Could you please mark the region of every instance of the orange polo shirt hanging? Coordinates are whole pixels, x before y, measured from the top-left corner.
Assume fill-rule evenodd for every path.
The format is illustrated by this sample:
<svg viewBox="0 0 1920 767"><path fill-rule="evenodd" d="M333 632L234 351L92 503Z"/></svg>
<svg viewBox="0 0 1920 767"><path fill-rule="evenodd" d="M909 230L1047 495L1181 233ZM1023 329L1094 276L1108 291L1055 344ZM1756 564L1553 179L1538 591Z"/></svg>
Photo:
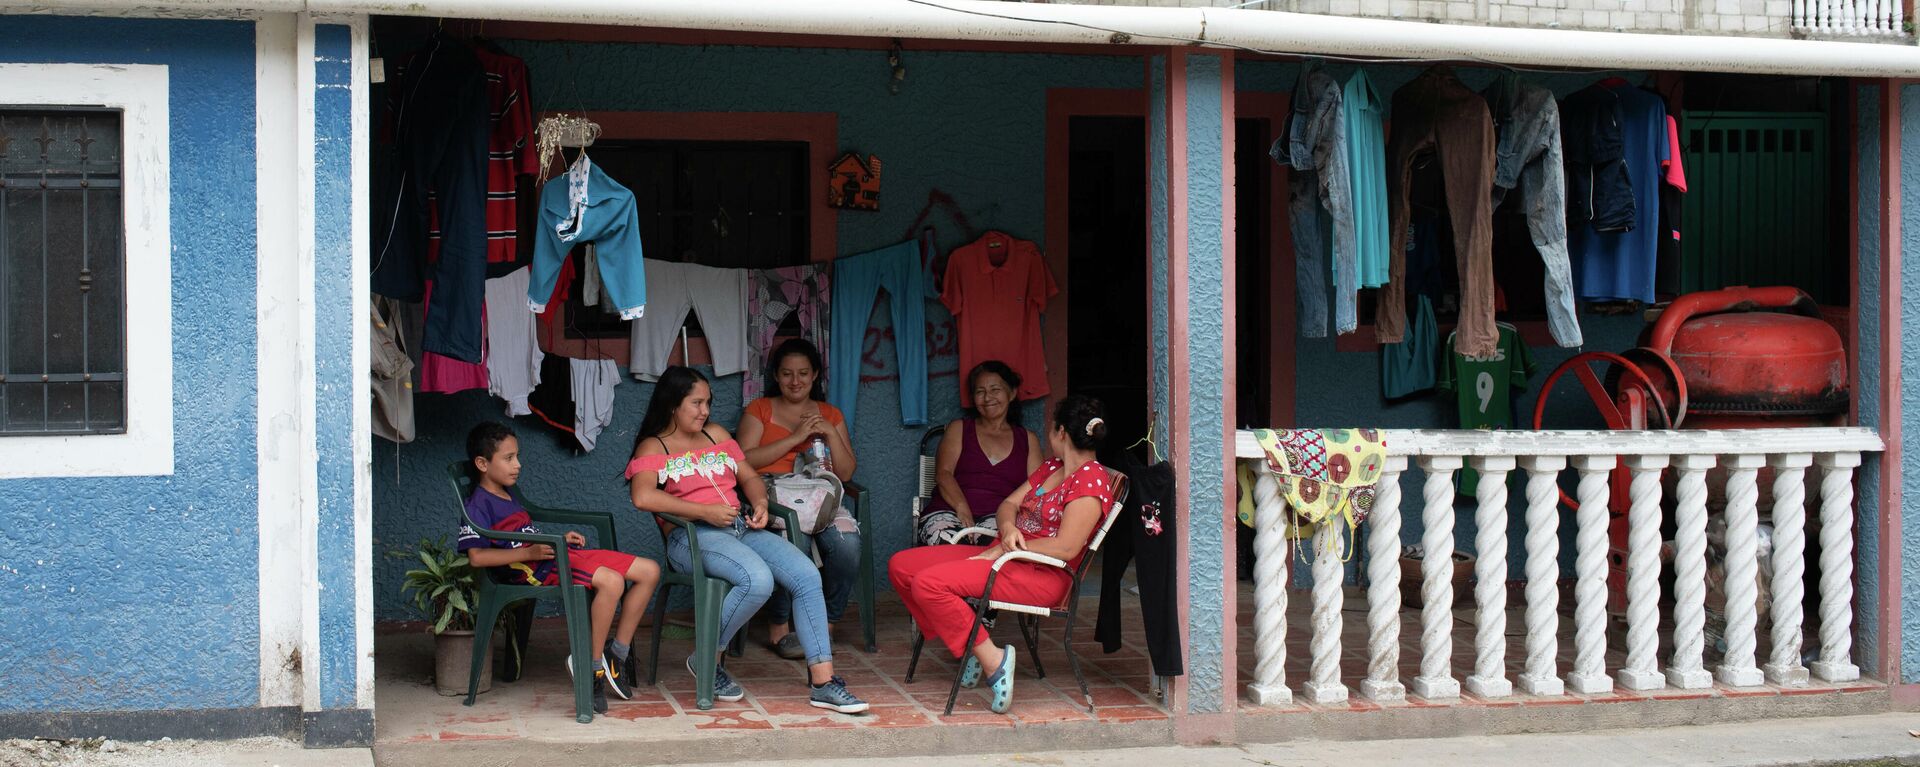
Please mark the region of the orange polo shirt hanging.
<svg viewBox="0 0 1920 767"><path fill-rule="evenodd" d="M1037 246L999 231L990 231L977 240L953 251L949 256L942 287L941 301L955 317L959 344L960 402L967 407L972 407L971 392L966 380L967 373L980 362L997 359L1011 366L1023 380L1018 396L1022 399L1037 399L1050 394L1039 318L1058 289Z"/></svg>

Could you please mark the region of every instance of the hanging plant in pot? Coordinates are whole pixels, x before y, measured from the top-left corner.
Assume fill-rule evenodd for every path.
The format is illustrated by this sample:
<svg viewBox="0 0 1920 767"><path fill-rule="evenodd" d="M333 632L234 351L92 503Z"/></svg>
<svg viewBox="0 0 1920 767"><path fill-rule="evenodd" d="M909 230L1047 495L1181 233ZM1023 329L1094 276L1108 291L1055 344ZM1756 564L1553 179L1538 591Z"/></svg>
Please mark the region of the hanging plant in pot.
<svg viewBox="0 0 1920 767"><path fill-rule="evenodd" d="M422 539L415 552L423 567L406 571L401 590L403 595L412 594L413 604L430 618L429 632L435 636L435 688L440 695L455 696L466 694L472 660L476 595L475 579L482 576L471 566L466 555L446 545L444 540ZM492 662L482 664L479 692L489 691L492 680Z"/></svg>

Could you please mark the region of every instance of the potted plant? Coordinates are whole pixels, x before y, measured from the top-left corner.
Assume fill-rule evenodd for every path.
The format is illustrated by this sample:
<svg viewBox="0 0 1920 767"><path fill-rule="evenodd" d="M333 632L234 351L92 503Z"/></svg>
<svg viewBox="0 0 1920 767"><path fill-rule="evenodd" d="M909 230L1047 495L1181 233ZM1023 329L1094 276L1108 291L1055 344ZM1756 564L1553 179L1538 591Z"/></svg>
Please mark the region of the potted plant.
<svg viewBox="0 0 1920 767"><path fill-rule="evenodd" d="M1405 546L1400 560L1401 572L1401 593L1403 604L1408 609L1422 609L1424 602L1424 553L1422 545ZM1457 606L1470 598L1471 593L1468 589L1473 574L1475 557L1470 554L1456 550L1452 554L1451 580L1454 594L1454 602Z"/></svg>
<svg viewBox="0 0 1920 767"><path fill-rule="evenodd" d="M413 603L431 619L429 630L435 637L435 689L443 696L465 695L473 656L474 623L473 609L476 605L476 571L470 564L466 555L448 546L443 539L422 539L415 552L423 567L406 571L401 589L403 596L411 592ZM491 688L493 663L483 663L478 690L484 692Z"/></svg>

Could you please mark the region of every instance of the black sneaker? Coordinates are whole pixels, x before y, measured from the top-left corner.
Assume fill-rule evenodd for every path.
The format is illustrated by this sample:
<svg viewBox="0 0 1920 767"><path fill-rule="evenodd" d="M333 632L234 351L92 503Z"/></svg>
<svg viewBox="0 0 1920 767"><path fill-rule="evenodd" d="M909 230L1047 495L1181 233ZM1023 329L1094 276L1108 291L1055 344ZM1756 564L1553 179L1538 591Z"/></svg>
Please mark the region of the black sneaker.
<svg viewBox="0 0 1920 767"><path fill-rule="evenodd" d="M621 668L629 664L622 662L616 661L616 656L612 653L610 642L603 650L603 661L606 674L607 688L613 695L623 700L631 700L631 676L622 672Z"/></svg>
<svg viewBox="0 0 1920 767"><path fill-rule="evenodd" d="M607 677L603 670L597 669L593 676L591 697L593 710L598 714L606 714L608 710L608 701L606 695Z"/></svg>

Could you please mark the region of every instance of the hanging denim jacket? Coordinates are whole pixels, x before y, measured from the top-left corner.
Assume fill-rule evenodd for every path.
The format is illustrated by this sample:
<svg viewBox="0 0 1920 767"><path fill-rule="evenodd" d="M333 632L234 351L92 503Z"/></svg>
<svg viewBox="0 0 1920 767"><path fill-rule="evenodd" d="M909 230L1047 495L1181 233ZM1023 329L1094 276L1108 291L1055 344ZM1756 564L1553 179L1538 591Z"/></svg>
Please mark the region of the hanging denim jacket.
<svg viewBox="0 0 1920 767"><path fill-rule="evenodd" d="M604 294L625 320L641 318L646 300L646 281L637 211L632 193L605 174L583 153L562 176L551 180L543 187L528 294L529 308L536 313L543 313L554 292L564 260L575 246L593 243Z"/></svg>
<svg viewBox="0 0 1920 767"><path fill-rule="evenodd" d="M1568 223L1572 228L1590 224L1600 232L1627 232L1635 227L1636 205L1629 168L1625 157L1624 136L1618 97L1608 89L1595 84L1566 98L1561 107L1562 137L1567 173Z"/></svg>
<svg viewBox="0 0 1920 767"><path fill-rule="evenodd" d="M1348 160L1347 135L1342 86L1312 61L1304 63L1293 96L1293 113L1269 153L1276 163L1293 168L1289 178L1290 217L1295 247L1301 333L1306 337L1326 337L1328 327L1326 277L1330 270L1334 281L1334 332L1341 335L1357 329L1356 296L1359 281L1353 189ZM1320 216L1323 208L1332 229L1331 270L1328 266L1328 234Z"/></svg>
<svg viewBox="0 0 1920 767"><path fill-rule="evenodd" d="M1544 294L1550 329L1557 344L1566 348L1581 346L1583 333L1576 319L1566 225L1566 194L1559 111L1550 91L1509 74L1500 76L1485 92L1496 133L1496 144L1493 200L1497 207L1509 189L1517 192L1533 243L1544 264Z"/></svg>

